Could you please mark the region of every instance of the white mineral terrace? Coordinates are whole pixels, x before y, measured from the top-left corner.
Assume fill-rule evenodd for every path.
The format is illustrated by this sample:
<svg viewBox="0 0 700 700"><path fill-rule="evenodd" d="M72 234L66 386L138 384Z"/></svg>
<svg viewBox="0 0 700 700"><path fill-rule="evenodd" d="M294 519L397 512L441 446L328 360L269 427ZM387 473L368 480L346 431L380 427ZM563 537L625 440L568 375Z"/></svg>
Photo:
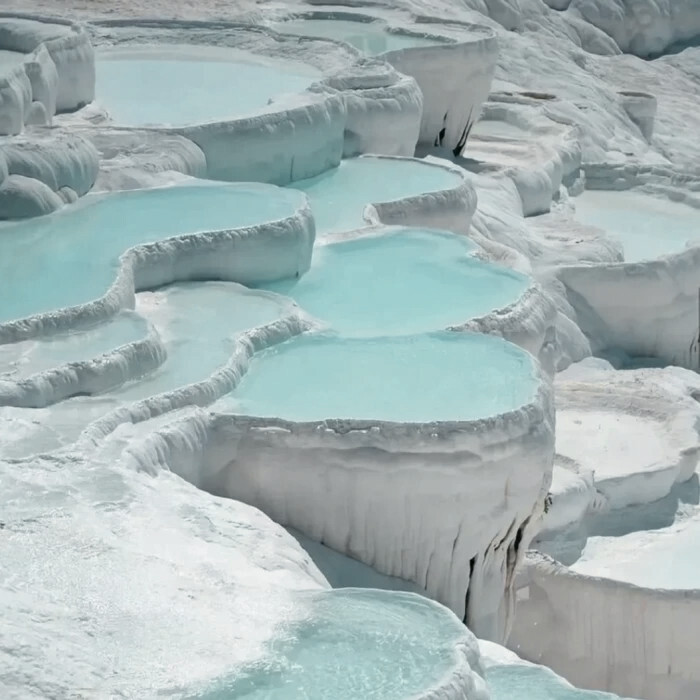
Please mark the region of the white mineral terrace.
<svg viewBox="0 0 700 700"><path fill-rule="evenodd" d="M114 697L243 700L694 700L700 697L700 564L700 194L700 4L694 0L378 0L374 2L122 0L4 0L0 22L0 699L31 700Z"/></svg>

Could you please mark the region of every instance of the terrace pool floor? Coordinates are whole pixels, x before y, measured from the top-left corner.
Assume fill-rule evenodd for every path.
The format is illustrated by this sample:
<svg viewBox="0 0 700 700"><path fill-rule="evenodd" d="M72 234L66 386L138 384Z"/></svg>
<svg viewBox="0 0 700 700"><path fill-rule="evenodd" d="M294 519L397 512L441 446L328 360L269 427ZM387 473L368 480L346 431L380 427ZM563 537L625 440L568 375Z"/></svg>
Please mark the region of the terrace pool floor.
<svg viewBox="0 0 700 700"><path fill-rule="evenodd" d="M280 94L301 92L318 79L321 74L312 67L293 61L276 61L230 48L184 45L159 45L102 50L96 56L96 83L97 101L108 110L113 120L118 124L135 126L156 125L178 126L231 119L253 113L265 108L269 100Z"/></svg>
<svg viewBox="0 0 700 700"><path fill-rule="evenodd" d="M186 696L187 700L289 700L293 698L316 700L329 697L330 690L334 700L400 700L423 696L444 683L459 662L464 663L456 648L467 637L460 623L450 611L420 596L409 593L389 593L377 590L344 589L311 594L310 612L305 620L285 632L282 641L271 643L270 656L258 665L240 671L230 680L223 679L209 688Z"/></svg>
<svg viewBox="0 0 700 700"><path fill-rule="evenodd" d="M421 229L395 228L379 235L364 236L316 246L311 269L300 279L275 282L265 288L291 297L306 311L345 336L402 335L443 329L507 306L519 298L528 286L528 278L506 268L484 262L472 256L475 246L464 237Z"/></svg>
<svg viewBox="0 0 700 700"><path fill-rule="evenodd" d="M460 173L423 161L411 159L361 157L343 160L338 167L313 178L294 182L289 187L305 192L309 196L318 234L347 231L369 225L362 215L366 205L397 200L437 191L454 189L463 182Z"/></svg>
<svg viewBox="0 0 700 700"><path fill-rule="evenodd" d="M673 590L700 590L700 561L697 555L700 548L700 507L686 507L686 513L681 515L672 525L659 529L634 532L618 537L589 537L580 558L571 566L572 570L582 574L613 579L644 587Z"/></svg>
<svg viewBox="0 0 700 700"><path fill-rule="evenodd" d="M637 262L683 251L688 242L700 243L700 210L683 204L635 191L619 191L587 190L573 200L576 208L575 218L583 224L592 225L608 232L612 238L619 240L623 247L625 262Z"/></svg>
<svg viewBox="0 0 700 700"><path fill-rule="evenodd" d="M348 43L368 55L378 55L386 52L428 46L432 46L442 43L438 40L417 35L389 32L386 25L382 21L369 22L346 20L324 19L292 19L272 24L271 28L281 33L324 38Z"/></svg>
<svg viewBox="0 0 700 700"><path fill-rule="evenodd" d="M0 379L7 378L17 380L67 363L85 361L109 352L122 345L145 339L148 333L148 325L145 319L132 311L124 311L109 321L89 328L33 340L0 345Z"/></svg>
<svg viewBox="0 0 700 700"><path fill-rule="evenodd" d="M233 229L289 217L305 203L299 192L266 185L204 182L200 184L121 192L104 195L87 195L75 204L44 217L0 225L0 323L89 302L104 295L116 278L121 254L131 247L192 233Z"/></svg>
<svg viewBox="0 0 700 700"><path fill-rule="evenodd" d="M538 381L533 361L528 353L496 337L478 334L442 332L412 336L361 339L306 334L262 351L252 359L249 369L231 396L236 412L263 417L275 417L295 421L315 421L327 419L361 419L400 422L467 421L498 415L518 408L532 401L537 391Z"/></svg>

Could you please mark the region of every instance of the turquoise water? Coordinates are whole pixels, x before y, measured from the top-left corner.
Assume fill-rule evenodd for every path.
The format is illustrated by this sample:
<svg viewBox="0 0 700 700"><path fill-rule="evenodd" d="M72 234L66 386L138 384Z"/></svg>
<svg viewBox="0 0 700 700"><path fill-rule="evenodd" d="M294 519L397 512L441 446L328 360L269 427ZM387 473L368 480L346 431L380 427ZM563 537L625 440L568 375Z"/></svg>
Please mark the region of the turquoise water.
<svg viewBox="0 0 700 700"><path fill-rule="evenodd" d="M290 187L304 191L310 199L318 234L352 230L367 225L362 215L366 204L392 201L429 192L457 188L463 180L459 174L421 161L364 157L342 161L339 167L312 178L295 182Z"/></svg>
<svg viewBox="0 0 700 700"><path fill-rule="evenodd" d="M312 421L336 418L352 418L406 422L465 421L504 413L530 402L535 395L537 384L532 358L522 349L491 336L476 334L443 332L415 336L362 339L352 339L318 335L304 335L265 350L254 357L246 374L232 395L238 404L238 411L249 415L273 416L296 421Z"/></svg>
<svg viewBox="0 0 700 700"><path fill-rule="evenodd" d="M144 339L148 333L148 326L145 319L130 311L125 311L109 321L89 328L31 341L0 345L0 378L5 372L13 379L19 379L67 363L89 360L123 345Z"/></svg>
<svg viewBox="0 0 700 700"><path fill-rule="evenodd" d="M491 694L491 700L621 700L618 696L603 692L580 690L569 685L561 678L548 669L540 666L529 666L522 664L492 666L486 670L486 677Z"/></svg>
<svg viewBox="0 0 700 700"><path fill-rule="evenodd" d="M271 98L284 93L299 93L318 78L318 72L312 68L291 62L263 62L233 49L213 50L209 47L164 46L159 48L125 49L98 54L96 65L96 83L97 101L108 110L113 120L119 124L140 126L147 125L183 125L235 118L265 108Z"/></svg>
<svg viewBox="0 0 700 700"><path fill-rule="evenodd" d="M587 190L574 200L577 220L585 224L595 226L608 232L612 238L619 240L624 248L624 261L633 262L647 260L682 251L689 241L700 242L700 210L672 201L633 191L618 192L594 190Z"/></svg>
<svg viewBox="0 0 700 700"><path fill-rule="evenodd" d="M81 304L101 297L116 278L120 255L132 246L190 233L236 228L288 217L304 202L297 192L264 185L210 183L202 185L193 185L114 193L107 195L88 195L77 203L48 216L0 226L0 322Z"/></svg>
<svg viewBox="0 0 700 700"><path fill-rule="evenodd" d="M308 618L271 645L269 657L258 665L244 669L230 678L221 680L205 690L187 696L189 700L359 700L405 700L425 692L441 683L455 666L455 646L464 640L464 628L454 615L444 607L417 595L408 593L390 593L374 590L345 589L311 594L311 612Z"/></svg>
<svg viewBox="0 0 700 700"><path fill-rule="evenodd" d="M325 38L348 43L369 55L376 55L389 51L435 45L441 43L439 40L406 34L389 33L383 22L368 22L341 20L311 19L295 19L272 24L271 28L278 32L282 33Z"/></svg>
<svg viewBox="0 0 700 700"><path fill-rule="evenodd" d="M441 329L504 307L516 300L528 286L527 278L508 269L480 261L469 255L475 246L465 237L402 227L382 236L363 237L316 247L311 270L300 279L273 283L265 288L290 296L306 311L346 336L372 336L416 333Z"/></svg>

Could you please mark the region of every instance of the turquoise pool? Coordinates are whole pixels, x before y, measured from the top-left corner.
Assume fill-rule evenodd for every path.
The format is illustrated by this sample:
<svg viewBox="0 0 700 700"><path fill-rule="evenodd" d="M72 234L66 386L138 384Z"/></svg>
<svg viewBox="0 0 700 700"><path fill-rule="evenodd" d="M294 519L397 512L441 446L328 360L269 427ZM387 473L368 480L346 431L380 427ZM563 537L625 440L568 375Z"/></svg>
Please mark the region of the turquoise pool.
<svg viewBox="0 0 700 700"><path fill-rule="evenodd" d="M345 160L336 168L310 179L298 181L288 186L305 192L309 197L319 234L352 230L367 225L367 221L363 218L363 210L367 204L398 200L431 192L453 189L461 185L463 177L457 172L419 160L366 157Z"/></svg>
<svg viewBox="0 0 700 700"><path fill-rule="evenodd" d="M106 195L88 195L75 204L44 217L0 225L0 323L91 301L103 296L116 278L121 254L131 247L190 233L232 229L291 216L305 201L300 193L266 185L209 183L113 193Z"/></svg>
<svg viewBox="0 0 700 700"><path fill-rule="evenodd" d="M396 228L380 235L367 236L316 246L311 269L301 279L276 282L265 288L290 296L305 310L345 336L368 336L409 334L443 329L507 306L515 301L528 287L529 279L506 268L483 262L472 256L475 246L465 237L414 228Z"/></svg>
<svg viewBox="0 0 700 700"><path fill-rule="evenodd" d="M457 664L456 646L465 639L465 631L458 619L444 607L415 594L353 589L345 589L311 594L311 613L302 623L280 634L281 639L270 646L269 657L258 665L243 669L199 692L185 696L190 700L325 700L404 700L425 693L442 684Z"/></svg>
<svg viewBox="0 0 700 700"><path fill-rule="evenodd" d="M518 408L532 401L537 391L538 382L533 360L527 352L496 337L478 334L442 332L422 335L363 339L318 335L304 335L265 350L254 357L247 372L232 395L239 413L298 421L317 421L327 419L361 419L404 422L465 421L498 415Z"/></svg>

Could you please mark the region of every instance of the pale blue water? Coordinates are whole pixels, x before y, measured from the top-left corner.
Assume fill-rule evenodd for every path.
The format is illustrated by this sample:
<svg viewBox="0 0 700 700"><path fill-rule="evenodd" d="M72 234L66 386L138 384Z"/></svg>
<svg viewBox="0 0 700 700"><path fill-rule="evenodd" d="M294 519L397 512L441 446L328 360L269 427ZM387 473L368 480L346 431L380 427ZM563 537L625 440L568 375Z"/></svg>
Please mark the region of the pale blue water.
<svg viewBox="0 0 700 700"><path fill-rule="evenodd" d="M126 49L98 54L96 65L97 102L106 107L115 123L127 125L183 125L235 118L265 108L271 98L281 94L301 92L320 76L313 68L290 62L263 62L232 49L218 49L214 51L208 47L176 46L163 46L158 48Z"/></svg>
<svg viewBox="0 0 700 700"><path fill-rule="evenodd" d="M375 590L344 589L306 594L310 601L310 612L306 620L280 635L280 639L270 645L269 656L258 665L242 669L202 691L188 696L189 700L340 700L405 700L426 692L442 682L455 665L455 646L464 639L463 627L454 615L445 608L420 596L409 593L391 593Z"/></svg>
<svg viewBox="0 0 700 700"><path fill-rule="evenodd" d="M107 195L88 195L77 203L50 215L17 223L0 224L0 322L81 304L101 297L116 278L120 255L130 247L189 233L230 229L278 219L291 215L304 202L298 193L265 185L208 183L203 184L114 193Z"/></svg>
<svg viewBox="0 0 700 700"><path fill-rule="evenodd" d="M304 335L268 349L255 356L241 382L231 395L238 404L236 411L250 415L278 417L296 421L357 418L403 422L466 421L504 413L530 402L535 395L537 384L532 357L524 351L498 338L477 334L442 332L413 336L364 339L353 339L319 335Z"/></svg>
<svg viewBox="0 0 700 700"><path fill-rule="evenodd" d="M141 317L132 311L125 311L109 321L89 328L31 341L0 345L0 376L6 371L14 380L67 363L89 360L123 345L144 339L148 333L148 323Z"/></svg>
<svg viewBox="0 0 700 700"><path fill-rule="evenodd" d="M13 409L16 419L35 422L37 428L28 438L20 432L14 442L7 440L3 447L8 456L22 457L72 444L87 426L110 412L127 404L206 379L228 362L234 349L236 335L244 331L277 320L281 313L280 300L268 295L248 290L240 285L227 282L193 282L168 286L155 292L147 292L137 295L137 309L156 329L165 345L167 356L164 363L155 371L102 394L76 397L39 410L29 409Z"/></svg>
<svg viewBox="0 0 700 700"><path fill-rule="evenodd" d="M312 178L293 183L290 187L304 191L309 195L318 233L346 231L368 225L362 215L365 205L396 200L429 192L455 188L461 184L460 174L420 161L364 157L344 160L339 167Z"/></svg>
<svg viewBox="0 0 700 700"><path fill-rule="evenodd" d="M515 664L494 666L487 669L486 676L491 695L491 700L622 700L618 696L603 692L583 690L571 687L551 671L545 667Z"/></svg>
<svg viewBox="0 0 700 700"><path fill-rule="evenodd" d="M348 43L369 55L376 55L390 51L441 44L440 40L406 34L390 33L382 22L366 22L343 20L309 19L295 19L272 24L271 28L278 32L306 36L325 38Z"/></svg>
<svg viewBox="0 0 700 700"><path fill-rule="evenodd" d="M614 192L610 191L587 190L574 200L577 220L585 224L593 225L606 231L623 245L625 261L632 262L647 260L682 251L690 241L700 242L700 210L676 202L633 191Z"/></svg>
<svg viewBox="0 0 700 700"><path fill-rule="evenodd" d="M223 282L174 284L157 292L140 295L142 313L154 324L166 344L168 355L164 364L152 374L110 392L110 396L122 401L135 401L204 380L227 363L232 353L236 334L277 320L280 316L280 303L276 300L247 290L239 285Z"/></svg>
<svg viewBox="0 0 700 700"><path fill-rule="evenodd" d="M312 269L300 279L273 283L266 288L292 297L303 309L344 335L363 336L407 334L443 329L508 305L519 297L528 286L528 278L508 269L480 261L469 254L476 247L465 237L411 228L399 228L386 235L359 238L315 247Z"/></svg>

